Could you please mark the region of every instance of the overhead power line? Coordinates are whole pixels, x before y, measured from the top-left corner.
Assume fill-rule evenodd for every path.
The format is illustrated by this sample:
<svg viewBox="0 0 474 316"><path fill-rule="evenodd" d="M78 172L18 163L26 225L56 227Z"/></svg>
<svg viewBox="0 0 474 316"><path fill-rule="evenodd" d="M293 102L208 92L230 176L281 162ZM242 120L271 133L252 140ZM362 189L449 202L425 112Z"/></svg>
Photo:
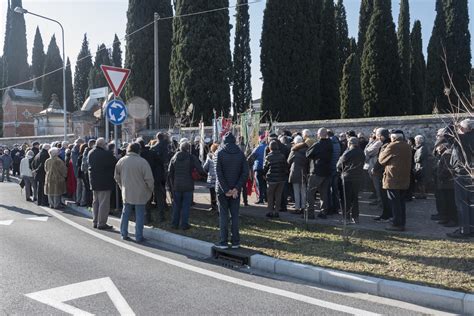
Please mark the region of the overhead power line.
<svg viewBox="0 0 474 316"><path fill-rule="evenodd" d="M260 2L263 0L255 0L250 2L236 5L232 6L224 7L213 9L196 12L159 18L158 21L162 20L166 20L187 17L201 15L226 10L243 6L255 4ZM0 91L2 91L29 83L34 81L45 77L59 71L62 71L63 67L56 69L37 77L12 85L6 87L0 88ZM101 49L97 50L97 52L107 49L111 48L115 43L125 40L129 37L145 29L154 24L154 20L150 22L119 39L111 44ZM77 60L76 59L76 63L82 60L92 56L92 53Z"/></svg>

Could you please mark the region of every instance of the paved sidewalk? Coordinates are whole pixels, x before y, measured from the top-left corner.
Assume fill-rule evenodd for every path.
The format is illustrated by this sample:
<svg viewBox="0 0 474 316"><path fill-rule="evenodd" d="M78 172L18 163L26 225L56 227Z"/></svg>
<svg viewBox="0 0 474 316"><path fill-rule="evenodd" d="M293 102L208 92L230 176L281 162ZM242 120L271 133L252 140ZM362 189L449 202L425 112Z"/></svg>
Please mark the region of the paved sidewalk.
<svg viewBox="0 0 474 316"><path fill-rule="evenodd" d="M447 228L430 219L431 214L436 214L435 198L430 194L426 200L414 200L406 204L407 208L407 216L406 231L399 233L425 237L446 239L446 233L454 231L457 228ZM372 220L381 214L381 210L376 206L369 205L370 201L369 197L370 193L364 192L359 195L360 215L360 223L356 225L347 225L352 229L363 229L380 231L384 231L388 223L380 223ZM245 207L242 202L240 210L242 215L264 218L267 211L266 205L258 205L254 203L257 199L255 194L249 197L249 206ZM207 187L197 182L193 201L197 203L196 208L204 208L206 209L210 207L210 197ZM342 218L342 214L329 216L327 219L321 219L309 220L309 224L317 224L343 227ZM304 224L304 219L299 215L284 212L280 214L280 219L295 223ZM292 203L287 208L292 210Z"/></svg>

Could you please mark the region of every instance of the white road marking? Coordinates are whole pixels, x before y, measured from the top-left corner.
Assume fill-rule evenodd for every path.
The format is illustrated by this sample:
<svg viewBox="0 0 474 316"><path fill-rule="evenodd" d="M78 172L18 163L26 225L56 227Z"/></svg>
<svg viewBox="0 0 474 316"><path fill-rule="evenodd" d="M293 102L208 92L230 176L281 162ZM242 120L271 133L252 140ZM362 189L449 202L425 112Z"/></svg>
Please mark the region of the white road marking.
<svg viewBox="0 0 474 316"><path fill-rule="evenodd" d="M194 266L150 252L106 236L86 228L81 225L74 222L46 207L41 207L50 214L63 222L99 239L122 248L152 259L165 263L193 272L233 284L272 294L292 299L313 305L354 315L361 315L374 316L379 314L351 307L325 301L285 290L263 285L215 272L202 268Z"/></svg>
<svg viewBox="0 0 474 316"><path fill-rule="evenodd" d="M48 216L38 216L36 217L26 218L27 220L38 221L46 222L49 218Z"/></svg>
<svg viewBox="0 0 474 316"><path fill-rule="evenodd" d="M110 278L106 277L106 278L97 279L73 284L50 289L28 294L25 294L25 296L70 314L75 315L85 315L89 316L94 315L78 308L64 303L64 302L106 292L116 308L121 315L135 315L135 314Z"/></svg>
<svg viewBox="0 0 474 316"><path fill-rule="evenodd" d="M10 225L15 221L11 220L3 220L5 221L0 221L0 225L8 226Z"/></svg>

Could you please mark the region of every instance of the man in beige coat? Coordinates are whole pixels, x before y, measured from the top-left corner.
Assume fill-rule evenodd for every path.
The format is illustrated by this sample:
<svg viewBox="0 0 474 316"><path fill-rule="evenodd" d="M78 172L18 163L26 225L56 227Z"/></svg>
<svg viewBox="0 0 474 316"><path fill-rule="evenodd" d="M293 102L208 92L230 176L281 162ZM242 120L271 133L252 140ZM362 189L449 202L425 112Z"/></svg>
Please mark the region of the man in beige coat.
<svg viewBox="0 0 474 316"><path fill-rule="evenodd" d="M393 216L393 224L385 229L392 231L404 231L405 229L406 216L405 199L405 191L408 190L410 183L411 155L411 148L404 139L403 131L398 130L391 133L390 137L392 142L381 150L378 160L381 165L384 166L383 185L383 189L387 190L388 197Z"/></svg>
<svg viewBox="0 0 474 316"><path fill-rule="evenodd" d="M143 231L145 210L145 206L151 197L154 187L154 179L150 166L144 158L140 157L140 145L137 143L133 143L128 146L126 155L119 160L115 168L115 173L114 177L122 192L123 208L120 231L123 240L131 240L128 236L128 227L129 217L133 207L135 208L136 220L136 232L135 236L137 242L144 242Z"/></svg>

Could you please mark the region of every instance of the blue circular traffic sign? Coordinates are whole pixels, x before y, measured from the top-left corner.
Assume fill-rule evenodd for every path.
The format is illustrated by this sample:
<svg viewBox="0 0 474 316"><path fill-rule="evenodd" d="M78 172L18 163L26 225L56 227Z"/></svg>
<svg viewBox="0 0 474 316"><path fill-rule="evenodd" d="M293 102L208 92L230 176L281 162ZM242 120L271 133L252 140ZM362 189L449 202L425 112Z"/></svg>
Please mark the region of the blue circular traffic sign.
<svg viewBox="0 0 474 316"><path fill-rule="evenodd" d="M107 104L106 109L106 114L109 121L111 123L115 125L120 125L126 120L128 113L127 109L124 102L120 100L112 100Z"/></svg>

